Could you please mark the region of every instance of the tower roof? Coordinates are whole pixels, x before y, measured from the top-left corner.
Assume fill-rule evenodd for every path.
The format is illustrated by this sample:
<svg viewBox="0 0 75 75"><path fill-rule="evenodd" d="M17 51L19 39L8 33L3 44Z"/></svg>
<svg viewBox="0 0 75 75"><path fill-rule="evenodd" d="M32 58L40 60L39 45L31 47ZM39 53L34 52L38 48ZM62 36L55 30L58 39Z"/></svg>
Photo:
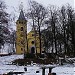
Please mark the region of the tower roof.
<svg viewBox="0 0 75 75"><path fill-rule="evenodd" d="M21 10L20 13L18 20L26 20L26 18L25 18L23 10Z"/></svg>

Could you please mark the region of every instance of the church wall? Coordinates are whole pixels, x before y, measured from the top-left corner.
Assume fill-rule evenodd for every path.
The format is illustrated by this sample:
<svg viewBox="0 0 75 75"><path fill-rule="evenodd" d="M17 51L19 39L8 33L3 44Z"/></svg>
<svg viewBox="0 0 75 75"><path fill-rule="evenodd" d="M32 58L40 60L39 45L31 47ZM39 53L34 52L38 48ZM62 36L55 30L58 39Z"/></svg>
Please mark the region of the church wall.
<svg viewBox="0 0 75 75"><path fill-rule="evenodd" d="M16 54L30 53L33 51L31 50L33 46L34 47L33 50L35 47L35 53L40 53L40 44L38 32L36 34L36 40L35 37L35 33L33 29L27 34L27 20L25 20L24 15L22 10L19 17L19 18L16 23L17 28L16 26L17 30L16 28ZM28 45L28 50L27 47L27 43ZM22 15L22 16L21 17L21 15ZM42 47L42 49L43 49L43 48Z"/></svg>
<svg viewBox="0 0 75 75"><path fill-rule="evenodd" d="M27 31L27 27L25 23L27 22L24 21L17 21L16 25L17 23L17 27L16 31L17 29L16 34L16 54L23 54L25 49L26 51L27 49L25 48L27 48L25 44Z"/></svg>

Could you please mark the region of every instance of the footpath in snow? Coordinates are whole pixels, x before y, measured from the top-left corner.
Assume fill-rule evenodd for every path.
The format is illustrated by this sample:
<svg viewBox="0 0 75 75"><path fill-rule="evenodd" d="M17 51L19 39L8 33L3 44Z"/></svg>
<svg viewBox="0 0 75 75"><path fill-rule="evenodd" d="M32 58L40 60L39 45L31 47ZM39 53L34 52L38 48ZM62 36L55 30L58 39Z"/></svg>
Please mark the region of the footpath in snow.
<svg viewBox="0 0 75 75"><path fill-rule="evenodd" d="M13 60L18 59L24 58L23 57L23 55L9 55L11 56L6 56L0 57L0 74L2 74L10 72L25 72L25 73L21 74L24 75L42 75L42 72L41 65L36 65L38 64L34 65L21 66L15 65L9 65L7 64L11 64ZM65 65L61 66L58 66L52 69L53 70L51 71L56 73L56 75L75 75L75 67L72 65ZM45 75L48 75L49 70L48 69L44 70L46 71ZM27 70L26 72L24 70L24 69L26 66ZM36 73L36 71L39 71L39 73ZM49 65L48 65L46 66L51 66Z"/></svg>

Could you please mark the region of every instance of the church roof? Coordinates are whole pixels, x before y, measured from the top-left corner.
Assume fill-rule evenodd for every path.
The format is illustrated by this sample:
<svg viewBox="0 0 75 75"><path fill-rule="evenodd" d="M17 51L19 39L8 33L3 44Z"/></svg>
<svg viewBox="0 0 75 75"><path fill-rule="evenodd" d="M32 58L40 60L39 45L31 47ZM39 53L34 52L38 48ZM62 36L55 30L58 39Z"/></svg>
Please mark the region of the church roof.
<svg viewBox="0 0 75 75"><path fill-rule="evenodd" d="M21 10L20 13L18 20L26 20L26 18L25 18L23 10Z"/></svg>

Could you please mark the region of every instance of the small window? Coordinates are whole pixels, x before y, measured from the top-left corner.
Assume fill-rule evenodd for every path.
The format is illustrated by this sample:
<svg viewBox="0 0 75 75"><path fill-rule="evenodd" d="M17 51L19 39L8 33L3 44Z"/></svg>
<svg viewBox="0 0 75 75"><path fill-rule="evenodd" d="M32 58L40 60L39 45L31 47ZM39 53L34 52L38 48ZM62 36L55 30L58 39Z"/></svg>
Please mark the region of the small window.
<svg viewBox="0 0 75 75"><path fill-rule="evenodd" d="M21 44L23 44L23 41L21 41Z"/></svg>
<svg viewBox="0 0 75 75"><path fill-rule="evenodd" d="M23 27L21 27L21 31L23 31Z"/></svg>
<svg viewBox="0 0 75 75"><path fill-rule="evenodd" d="M34 34L31 35L34 36Z"/></svg>
<svg viewBox="0 0 75 75"><path fill-rule="evenodd" d="M20 24L21 24L20 20L19 23Z"/></svg>
<svg viewBox="0 0 75 75"><path fill-rule="evenodd" d="M34 44L34 41L30 42L33 44Z"/></svg>
<svg viewBox="0 0 75 75"><path fill-rule="evenodd" d="M23 22L19 21L19 24L23 24Z"/></svg>
<svg viewBox="0 0 75 75"><path fill-rule="evenodd" d="M21 48L21 51L23 51L23 48Z"/></svg>

